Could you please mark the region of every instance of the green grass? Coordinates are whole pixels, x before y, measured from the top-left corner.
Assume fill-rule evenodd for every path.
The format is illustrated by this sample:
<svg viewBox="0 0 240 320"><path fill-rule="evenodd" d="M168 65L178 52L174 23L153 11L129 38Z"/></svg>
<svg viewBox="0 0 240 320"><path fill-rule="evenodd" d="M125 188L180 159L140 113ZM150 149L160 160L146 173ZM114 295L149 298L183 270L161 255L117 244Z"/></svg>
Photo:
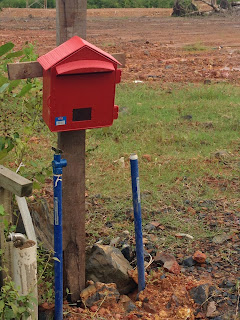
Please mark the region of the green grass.
<svg viewBox="0 0 240 320"><path fill-rule="evenodd" d="M129 164L129 155L136 152L139 157L139 166L142 197L143 223L156 219L164 225L174 225L174 231L170 232L165 240L166 245L179 243L172 234L176 232L194 233L197 238L213 236L213 232L195 217L190 217L187 213L188 203L197 210L199 200L210 200L227 199L231 202L238 199L239 182L235 185L239 172L239 154L240 104L239 100L240 88L229 85L196 86L190 85L183 88L172 87L170 91L155 87L150 87L144 84L134 85L119 85L117 92L117 102L120 107L119 119L115 121L112 127L88 131L87 137L87 149L96 149L88 154L87 161L87 187L90 195L99 194L103 197L100 213L94 205L91 214L95 217L101 214L102 220L97 219L96 230L108 219L116 222L120 229L127 227L120 224L126 216L126 208L131 208L131 184ZM230 153L225 163L216 158L215 153L219 150L225 150ZM162 212L163 208L168 207L172 208L167 215L162 213L151 215L155 212ZM124 156L125 167L117 160ZM150 157L150 162L146 158L146 154ZM104 202L104 197L110 200Z"/></svg>
<svg viewBox="0 0 240 320"><path fill-rule="evenodd" d="M133 224L128 214L132 207L129 157L130 153L137 153L139 158L140 183L142 202L143 226L152 220L156 220L166 227L159 238L159 245L177 247L184 240L175 238L174 233L181 232L193 234L196 239L208 238L221 231L220 229L213 230L203 221L199 221L198 216L188 212L189 208L201 212L200 200L224 201L226 207L234 207L239 195L239 158L240 140L239 136L240 124L240 88L229 84L207 85L164 85L160 83L150 86L143 84L122 84L117 87L116 102L119 106L119 119L115 120L112 127L92 130L87 130L86 161L86 184L88 196L86 200L88 209L87 228L90 242L101 237L105 239L116 236L122 229L128 229L133 233ZM25 177L33 178L37 187L50 174L46 169L51 163L52 158L51 145L56 144L56 135L52 134L40 120L33 131L27 131L29 119L24 111L24 106L18 102L18 105L12 105L12 113L15 109L16 114L10 113L12 130L16 127L25 144L24 155L22 161L26 166L20 170ZM19 164L15 153L11 152L2 163L6 165L15 161ZM214 155L220 150L225 150L226 156L223 160ZM112 221L114 229L104 227L107 221ZM209 209L214 215L218 209L217 204ZM41 138L39 142L30 141L32 136ZM124 160L125 167L119 159ZM7 103L6 108L11 104Z"/></svg>
<svg viewBox="0 0 240 320"><path fill-rule="evenodd" d="M184 46L183 49L184 51L195 52L201 51L205 51L209 50L209 48L201 43L195 43L193 44L189 44Z"/></svg>

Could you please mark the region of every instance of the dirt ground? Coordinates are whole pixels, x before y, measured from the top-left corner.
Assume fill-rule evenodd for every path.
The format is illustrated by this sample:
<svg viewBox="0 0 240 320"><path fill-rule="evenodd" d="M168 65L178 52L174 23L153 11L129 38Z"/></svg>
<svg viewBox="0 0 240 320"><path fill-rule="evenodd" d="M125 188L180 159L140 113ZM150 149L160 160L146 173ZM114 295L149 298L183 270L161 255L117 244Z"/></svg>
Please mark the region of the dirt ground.
<svg viewBox="0 0 240 320"><path fill-rule="evenodd" d="M234 82L239 84L240 74L240 25L239 16L233 14L228 16L219 15L203 17L202 16L187 18L171 18L172 9L153 9L94 9L88 10L87 29L87 40L111 53L122 52L126 53L126 67L123 71L123 81L133 81L137 80L145 81L184 82L202 82L206 80ZM12 41L19 49L26 41L37 44L37 52L41 55L55 47L56 38L55 21L55 9L11 9L7 8L0 12L0 44ZM187 44L193 46L188 50L184 49Z"/></svg>

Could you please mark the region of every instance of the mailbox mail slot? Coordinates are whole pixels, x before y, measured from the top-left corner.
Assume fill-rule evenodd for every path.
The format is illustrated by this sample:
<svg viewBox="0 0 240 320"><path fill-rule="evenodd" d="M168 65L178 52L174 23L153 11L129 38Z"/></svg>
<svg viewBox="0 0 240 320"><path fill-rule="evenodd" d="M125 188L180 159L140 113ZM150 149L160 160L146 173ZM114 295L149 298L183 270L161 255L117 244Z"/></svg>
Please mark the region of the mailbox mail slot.
<svg viewBox="0 0 240 320"><path fill-rule="evenodd" d="M80 38L76 36L41 57L37 60L43 66L43 118L50 130L54 132L86 129L103 127L112 125L114 119L118 118L118 107L114 105L116 83L120 83L121 74L120 70L116 70L119 63L115 58Z"/></svg>

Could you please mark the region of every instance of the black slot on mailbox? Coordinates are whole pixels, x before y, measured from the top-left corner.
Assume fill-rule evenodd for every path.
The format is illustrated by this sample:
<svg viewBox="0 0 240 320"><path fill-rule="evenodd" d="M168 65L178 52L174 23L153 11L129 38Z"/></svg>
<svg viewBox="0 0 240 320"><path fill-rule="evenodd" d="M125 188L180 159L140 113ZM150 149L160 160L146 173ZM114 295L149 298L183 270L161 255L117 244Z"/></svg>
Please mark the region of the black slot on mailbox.
<svg viewBox="0 0 240 320"><path fill-rule="evenodd" d="M92 108L80 108L78 109L73 109L73 116L72 120L75 121L82 121L91 120L91 112Z"/></svg>

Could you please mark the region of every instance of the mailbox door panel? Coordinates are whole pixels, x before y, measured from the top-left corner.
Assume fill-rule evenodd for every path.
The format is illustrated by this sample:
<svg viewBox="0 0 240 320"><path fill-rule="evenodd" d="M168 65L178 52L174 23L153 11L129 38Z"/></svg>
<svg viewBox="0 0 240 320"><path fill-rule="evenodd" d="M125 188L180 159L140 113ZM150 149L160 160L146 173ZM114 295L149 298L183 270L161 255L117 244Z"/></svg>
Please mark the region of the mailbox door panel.
<svg viewBox="0 0 240 320"><path fill-rule="evenodd" d="M54 93L54 101L56 104L52 110L51 129L53 131L60 131L75 130L110 126L113 121L115 86L115 72L98 72L96 73L89 73L69 75L60 75L55 78Z"/></svg>

